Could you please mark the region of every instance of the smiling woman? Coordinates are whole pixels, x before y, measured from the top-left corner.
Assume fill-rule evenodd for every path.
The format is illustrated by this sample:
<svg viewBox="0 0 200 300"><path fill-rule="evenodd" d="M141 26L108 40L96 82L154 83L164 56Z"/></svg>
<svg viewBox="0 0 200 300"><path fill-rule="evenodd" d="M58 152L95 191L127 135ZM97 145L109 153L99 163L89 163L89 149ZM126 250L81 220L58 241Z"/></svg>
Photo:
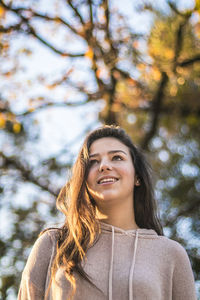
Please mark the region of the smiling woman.
<svg viewBox="0 0 200 300"><path fill-rule="evenodd" d="M180 244L163 236L162 228L157 217L149 167L143 155L133 144L130 138L123 129L113 126L105 126L90 133L86 138L73 168L71 180L63 187L57 200L57 206L66 216L65 222L62 228L50 228L41 233L33 248L23 273L18 300L35 299L62 300L67 299L84 300L89 299L96 300L111 299L120 300L124 299L135 300L177 300L196 300L193 274L187 254Z"/></svg>
<svg viewBox="0 0 200 300"><path fill-rule="evenodd" d="M90 193L98 207L96 208L98 219L104 219L105 222L125 229L134 229L139 228L135 222L133 202L134 186L136 183L136 176L129 148L117 139L112 137L106 137L94 141L90 148L90 166L87 179L87 186Z"/></svg>

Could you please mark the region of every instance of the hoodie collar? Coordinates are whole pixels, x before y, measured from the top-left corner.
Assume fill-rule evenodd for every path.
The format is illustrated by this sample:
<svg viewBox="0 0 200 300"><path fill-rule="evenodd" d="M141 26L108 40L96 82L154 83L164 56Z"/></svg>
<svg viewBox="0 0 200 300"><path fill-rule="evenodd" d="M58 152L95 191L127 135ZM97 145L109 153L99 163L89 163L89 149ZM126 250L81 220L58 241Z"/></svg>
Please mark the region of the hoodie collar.
<svg viewBox="0 0 200 300"><path fill-rule="evenodd" d="M128 234L133 235L131 234L135 235L137 230L139 236L155 236L153 237L157 236L157 233L152 229L147 229L143 228L135 229L125 230L121 228L113 226L113 225L108 224L101 221L100 222L101 231L106 233L112 232L112 227L114 228L114 232L119 234L130 235Z"/></svg>

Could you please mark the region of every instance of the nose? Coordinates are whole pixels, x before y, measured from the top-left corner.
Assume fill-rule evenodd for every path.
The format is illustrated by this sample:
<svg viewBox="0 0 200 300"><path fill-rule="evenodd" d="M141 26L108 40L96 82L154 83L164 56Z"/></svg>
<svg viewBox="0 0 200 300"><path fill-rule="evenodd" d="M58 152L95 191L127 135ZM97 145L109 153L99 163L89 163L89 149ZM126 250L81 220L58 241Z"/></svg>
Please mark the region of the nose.
<svg viewBox="0 0 200 300"><path fill-rule="evenodd" d="M99 172L102 172L106 170L112 170L112 168L111 163L106 160L102 160L99 166Z"/></svg>

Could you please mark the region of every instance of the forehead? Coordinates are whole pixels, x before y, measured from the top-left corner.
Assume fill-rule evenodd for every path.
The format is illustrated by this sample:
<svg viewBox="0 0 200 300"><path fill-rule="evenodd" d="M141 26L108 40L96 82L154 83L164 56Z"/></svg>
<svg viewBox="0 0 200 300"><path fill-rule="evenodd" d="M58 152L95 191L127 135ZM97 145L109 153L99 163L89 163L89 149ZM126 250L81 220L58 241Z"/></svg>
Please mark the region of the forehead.
<svg viewBox="0 0 200 300"><path fill-rule="evenodd" d="M91 154L95 153L99 153L112 151L117 150L121 150L127 153L129 153L129 148L125 145L119 140L117 138L111 137L105 137L94 141L91 146L90 149L89 153Z"/></svg>

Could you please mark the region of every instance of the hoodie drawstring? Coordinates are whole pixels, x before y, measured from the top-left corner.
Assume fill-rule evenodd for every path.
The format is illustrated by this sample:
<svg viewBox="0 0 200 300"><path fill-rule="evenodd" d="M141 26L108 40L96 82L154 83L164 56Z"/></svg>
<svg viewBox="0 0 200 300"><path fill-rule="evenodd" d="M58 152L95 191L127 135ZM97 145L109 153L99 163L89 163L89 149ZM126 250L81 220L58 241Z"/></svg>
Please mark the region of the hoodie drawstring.
<svg viewBox="0 0 200 300"><path fill-rule="evenodd" d="M112 282L113 270L113 266L114 250L114 228L112 225L112 240L111 255L110 265L109 276L109 300L112 300Z"/></svg>
<svg viewBox="0 0 200 300"><path fill-rule="evenodd" d="M133 300L133 277L134 269L135 265L136 255L138 240L138 230L136 230L136 235L134 244L134 248L132 262L129 275L129 300ZM112 239L111 256L110 264L109 275L109 300L112 300L112 285L113 269L114 251L114 228L112 225Z"/></svg>
<svg viewBox="0 0 200 300"><path fill-rule="evenodd" d="M134 244L134 248L133 255L132 264L130 269L129 278L129 300L132 300L133 298L133 276L135 264L136 256L137 247L138 239L138 232L136 229L136 235Z"/></svg>

